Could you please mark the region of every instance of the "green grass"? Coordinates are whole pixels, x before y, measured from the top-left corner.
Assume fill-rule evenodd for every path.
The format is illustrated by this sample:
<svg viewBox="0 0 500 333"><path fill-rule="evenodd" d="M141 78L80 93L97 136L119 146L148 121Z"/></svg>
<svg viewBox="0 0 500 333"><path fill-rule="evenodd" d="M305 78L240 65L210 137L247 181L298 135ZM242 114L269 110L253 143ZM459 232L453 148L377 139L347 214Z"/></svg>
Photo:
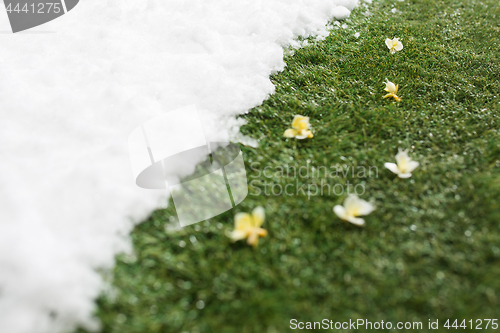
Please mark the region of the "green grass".
<svg viewBox="0 0 500 333"><path fill-rule="evenodd" d="M252 192L244 202L231 211L210 220L176 231L165 229L176 217L172 202L168 209L157 211L132 233L135 256L118 256L112 290L101 297L97 314L103 324L102 332L124 333L165 332L288 332L292 317L301 321L320 321L325 318L337 321L362 318L372 321L421 321L427 327L428 319L439 319L441 326L448 319L500 318L500 51L500 11L497 0L413 0L397 1L381 0L369 6L370 16L360 6L346 22L349 28L332 29L330 37L287 55L285 71L272 77L277 92L243 118L248 121L241 132L259 140L258 148L242 146ZM361 198L374 201L377 209L366 218L366 226L361 228L341 221L332 213L332 207L343 202L346 195L325 194L308 197L306 192L290 196L265 195L265 184L290 185L289 192L303 185L322 183L320 177L281 177L262 170L279 171L280 167L300 168L308 166L378 167L378 175L323 178L329 185L363 184L365 191ZM225 235L225 230L232 230L234 213L248 211L259 205L264 206L267 214L264 226L270 233L255 250L242 242L232 243ZM411 179L399 179L382 166L393 161L399 147L411 149L409 155L421 163ZM296 114L310 116L315 138L301 141L286 139L281 136ZM382 99L385 78L400 85L401 103ZM391 56L384 43L385 38L398 36L404 44L404 50Z"/></svg>

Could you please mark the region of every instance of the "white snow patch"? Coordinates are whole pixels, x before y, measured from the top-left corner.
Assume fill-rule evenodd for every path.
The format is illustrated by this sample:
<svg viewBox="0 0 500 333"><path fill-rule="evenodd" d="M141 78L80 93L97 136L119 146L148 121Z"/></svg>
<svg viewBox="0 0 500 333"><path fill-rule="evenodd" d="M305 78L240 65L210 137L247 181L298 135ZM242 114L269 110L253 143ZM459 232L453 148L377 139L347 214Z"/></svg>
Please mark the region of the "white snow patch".
<svg viewBox="0 0 500 333"><path fill-rule="evenodd" d="M341 6L339 8L338 6L337 12L335 16L336 19L341 20L345 19L350 16L350 11L348 8Z"/></svg>
<svg viewBox="0 0 500 333"><path fill-rule="evenodd" d="M284 69L283 48L299 36L326 35L325 25L330 18L345 18L356 4L357 0L105 0L82 0L73 10L63 17L25 33L0 35L0 117L0 333L54 333L71 331L77 324L97 328L91 315L95 299L105 284L95 268L112 269L116 252L130 250L128 235L134 224L144 219L167 198L165 192L139 189L132 178L127 148L127 137L135 127L160 114L181 106L195 104L202 110L212 136L221 139L236 138L240 124L234 117L261 103L275 90L268 76ZM10 30L6 13L0 9L0 32Z"/></svg>

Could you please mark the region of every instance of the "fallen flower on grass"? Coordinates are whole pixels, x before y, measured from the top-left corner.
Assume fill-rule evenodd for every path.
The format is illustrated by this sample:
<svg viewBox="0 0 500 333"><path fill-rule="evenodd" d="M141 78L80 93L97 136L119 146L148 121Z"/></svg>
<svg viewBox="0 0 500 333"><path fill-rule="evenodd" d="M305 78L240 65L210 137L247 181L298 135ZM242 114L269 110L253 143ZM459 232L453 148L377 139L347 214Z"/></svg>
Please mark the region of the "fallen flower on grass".
<svg viewBox="0 0 500 333"><path fill-rule="evenodd" d="M399 178L408 178L412 176L411 172L415 170L419 166L419 162L413 161L408 155L408 149L406 150L399 150L398 154L395 156L397 164L393 163L385 163L384 166L392 172L398 175Z"/></svg>
<svg viewBox="0 0 500 333"><path fill-rule="evenodd" d="M332 209L338 217L353 224L361 226L365 223L364 219L357 217L360 216L367 215L371 213L375 209L373 205L366 201L361 199L355 194L350 194L345 200L343 205L337 205Z"/></svg>
<svg viewBox="0 0 500 333"><path fill-rule="evenodd" d="M397 96L397 91L398 93L399 86L391 82L386 79L387 80L385 83L386 86L384 90L389 93L385 95L384 98L393 98L398 102L402 101L401 100L401 98Z"/></svg>
<svg viewBox="0 0 500 333"><path fill-rule="evenodd" d="M251 215L247 213L237 213L235 216L235 229L227 235L234 241L236 241L247 238L247 243L255 248L258 244L259 236L263 237L267 236L267 230L260 228L263 223L265 219L265 212L263 208L259 206L253 210Z"/></svg>
<svg viewBox="0 0 500 333"><path fill-rule="evenodd" d="M313 133L309 130L310 126L309 121L309 117L305 117L300 115L296 115L293 120L292 123L292 128L287 130L284 132L284 136L288 138L293 138L300 139L311 138L313 137Z"/></svg>
<svg viewBox="0 0 500 333"><path fill-rule="evenodd" d="M403 49L403 45L401 41L399 41L399 38L395 38L391 40L392 39L387 38L385 41L385 43L389 49L391 54L395 54L398 50L399 51Z"/></svg>

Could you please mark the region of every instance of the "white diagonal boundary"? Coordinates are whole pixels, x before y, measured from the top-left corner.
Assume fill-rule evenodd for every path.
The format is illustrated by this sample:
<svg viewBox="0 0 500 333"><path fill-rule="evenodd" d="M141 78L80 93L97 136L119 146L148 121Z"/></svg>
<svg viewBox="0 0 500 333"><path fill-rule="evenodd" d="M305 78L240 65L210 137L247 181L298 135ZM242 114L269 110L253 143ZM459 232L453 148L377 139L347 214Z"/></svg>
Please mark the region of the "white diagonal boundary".
<svg viewBox="0 0 500 333"><path fill-rule="evenodd" d="M65 0L61 0L62 5L64 13L66 14L67 12L66 3L65 5Z"/></svg>

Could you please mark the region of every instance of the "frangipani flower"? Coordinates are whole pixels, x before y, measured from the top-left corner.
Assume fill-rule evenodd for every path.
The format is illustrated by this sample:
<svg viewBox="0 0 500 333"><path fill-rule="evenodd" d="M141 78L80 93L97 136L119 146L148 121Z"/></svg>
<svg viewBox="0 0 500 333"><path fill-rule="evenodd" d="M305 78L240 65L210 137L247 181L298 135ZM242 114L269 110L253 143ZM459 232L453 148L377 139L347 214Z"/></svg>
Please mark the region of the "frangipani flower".
<svg viewBox="0 0 500 333"><path fill-rule="evenodd" d="M260 228L263 223L265 219L265 210L261 207L257 207L253 210L251 215L247 213L237 213L235 216L235 229L227 235L234 241L236 241L247 238L247 243L255 248L258 244L259 236L263 237L267 236L267 230Z"/></svg>
<svg viewBox="0 0 500 333"><path fill-rule="evenodd" d="M399 38L395 38L391 40L392 39L387 38L385 41L385 43L389 49L391 54L395 54L396 52L401 50L403 49L403 45L399 40Z"/></svg>
<svg viewBox="0 0 500 333"><path fill-rule="evenodd" d="M375 209L373 205L366 201L361 199L355 194L350 194L345 200L343 206L337 205L332 209L338 217L353 224L361 226L365 223L364 219L357 217L360 216L367 215Z"/></svg>
<svg viewBox="0 0 500 333"><path fill-rule="evenodd" d="M384 98L393 98L397 101L400 102L401 100L401 98L397 96L397 94L399 86L391 82L386 79L387 80L385 84L386 84L385 91L389 93L385 95Z"/></svg>
<svg viewBox="0 0 500 333"><path fill-rule="evenodd" d="M412 176L411 172L415 170L419 166L418 162L412 160L408 155L408 149L406 150L399 150L398 154L395 157L398 164L392 163L385 163L384 166L392 172L398 175L399 178L408 178Z"/></svg>
<svg viewBox="0 0 500 333"><path fill-rule="evenodd" d="M313 133L309 130L310 126L309 121L309 117L305 117L300 115L296 115L293 120L292 123L292 128L287 130L284 132L284 136L288 138L293 138L300 139L311 138L313 137Z"/></svg>

